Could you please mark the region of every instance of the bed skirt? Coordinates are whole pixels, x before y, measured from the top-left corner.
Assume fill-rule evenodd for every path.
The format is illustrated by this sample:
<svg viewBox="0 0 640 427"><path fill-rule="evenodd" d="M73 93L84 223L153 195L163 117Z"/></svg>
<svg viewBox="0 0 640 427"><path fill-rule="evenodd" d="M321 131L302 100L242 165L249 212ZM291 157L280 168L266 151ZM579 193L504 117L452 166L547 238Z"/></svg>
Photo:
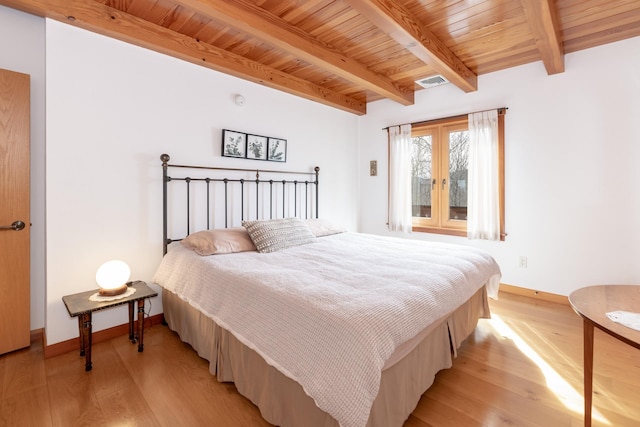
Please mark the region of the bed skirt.
<svg viewBox="0 0 640 427"><path fill-rule="evenodd" d="M164 289L162 293L165 320L173 331L177 332L183 342L190 344L200 356L209 361L209 371L221 382L233 382L240 393L257 405L263 418L272 424L285 427L303 426L308 427L338 427L336 420L325 412L319 409L298 383L287 377L265 362L261 356L241 343L229 332L171 292ZM433 383L437 372L452 366L453 356L462 343L474 330L479 318L490 318L486 287L483 287L458 309L436 322L416 346L394 364L385 368L382 373L379 393L372 406L367 426L372 427L402 426L417 405L421 396Z"/></svg>

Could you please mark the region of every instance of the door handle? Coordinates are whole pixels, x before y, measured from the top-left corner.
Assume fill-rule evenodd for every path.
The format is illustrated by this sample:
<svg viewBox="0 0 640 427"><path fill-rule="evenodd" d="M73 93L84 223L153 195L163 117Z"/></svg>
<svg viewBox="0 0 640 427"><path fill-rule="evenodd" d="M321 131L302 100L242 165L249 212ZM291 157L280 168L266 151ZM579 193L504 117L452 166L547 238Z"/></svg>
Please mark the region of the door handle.
<svg viewBox="0 0 640 427"><path fill-rule="evenodd" d="M19 231L25 228L25 224L23 221L17 220L19 221L14 221L11 225L7 226L0 226L0 230L10 230Z"/></svg>

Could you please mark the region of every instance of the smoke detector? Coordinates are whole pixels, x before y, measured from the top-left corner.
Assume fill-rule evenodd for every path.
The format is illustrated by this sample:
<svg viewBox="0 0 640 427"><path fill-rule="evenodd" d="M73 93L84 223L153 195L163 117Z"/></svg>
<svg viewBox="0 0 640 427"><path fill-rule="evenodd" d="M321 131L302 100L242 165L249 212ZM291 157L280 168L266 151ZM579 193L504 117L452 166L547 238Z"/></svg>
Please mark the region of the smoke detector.
<svg viewBox="0 0 640 427"><path fill-rule="evenodd" d="M434 76L429 77L419 80L417 80L416 83L424 88L430 88L436 86L437 86L448 83L450 82L447 79L440 75L436 75Z"/></svg>

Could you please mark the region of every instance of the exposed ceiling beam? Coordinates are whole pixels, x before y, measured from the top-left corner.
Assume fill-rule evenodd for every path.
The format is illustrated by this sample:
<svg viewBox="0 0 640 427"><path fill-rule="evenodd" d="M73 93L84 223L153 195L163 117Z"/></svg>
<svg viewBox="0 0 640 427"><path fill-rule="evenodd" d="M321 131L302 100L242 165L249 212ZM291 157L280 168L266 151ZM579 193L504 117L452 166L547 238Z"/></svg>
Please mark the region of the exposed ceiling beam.
<svg viewBox="0 0 640 427"><path fill-rule="evenodd" d="M554 74L564 72L564 54L560 36L559 26L556 8L553 0L521 0L529 26L535 39L537 47L545 67L548 74Z"/></svg>
<svg viewBox="0 0 640 427"><path fill-rule="evenodd" d="M402 88L396 85L390 78L376 73L333 47L326 45L307 33L252 3L246 0L174 0L179 4L209 18L217 20L260 39L313 65L317 66L373 92L398 102L404 105L412 105L414 101L414 92L412 88Z"/></svg>
<svg viewBox="0 0 640 427"><path fill-rule="evenodd" d="M466 92L477 91L477 75L470 70L445 44L423 25L417 19L399 0L345 0L356 10L406 48L422 61L431 66L451 82Z"/></svg>
<svg viewBox="0 0 640 427"><path fill-rule="evenodd" d="M366 114L366 104L353 98L337 93L310 82L204 43L114 9L94 0L0 0L0 4L36 15L53 19L130 43L247 80L359 115Z"/></svg>

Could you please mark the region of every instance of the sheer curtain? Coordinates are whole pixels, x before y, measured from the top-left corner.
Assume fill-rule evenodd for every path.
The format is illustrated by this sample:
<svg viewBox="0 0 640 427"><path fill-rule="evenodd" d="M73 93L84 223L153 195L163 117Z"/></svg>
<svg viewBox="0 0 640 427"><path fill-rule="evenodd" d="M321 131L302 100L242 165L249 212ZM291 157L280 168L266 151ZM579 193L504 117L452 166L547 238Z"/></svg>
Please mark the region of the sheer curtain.
<svg viewBox="0 0 640 427"><path fill-rule="evenodd" d="M412 228L412 210L411 187L411 124L404 124L406 125L389 127L390 163L390 172L389 183L390 187L389 196L389 229L393 231L401 231L406 233L410 233Z"/></svg>
<svg viewBox="0 0 640 427"><path fill-rule="evenodd" d="M468 213L467 224L468 238L473 239L500 240L500 211L499 188L498 147L498 110L487 111L468 114L469 132L468 198Z"/></svg>

